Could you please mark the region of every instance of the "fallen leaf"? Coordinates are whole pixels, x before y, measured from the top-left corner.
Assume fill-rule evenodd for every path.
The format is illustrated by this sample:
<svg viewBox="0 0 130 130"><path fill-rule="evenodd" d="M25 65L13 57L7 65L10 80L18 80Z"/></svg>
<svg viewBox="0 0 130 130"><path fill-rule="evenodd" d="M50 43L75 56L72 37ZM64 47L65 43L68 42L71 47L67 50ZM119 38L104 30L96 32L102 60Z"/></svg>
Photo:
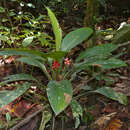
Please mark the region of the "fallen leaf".
<svg viewBox="0 0 130 130"><path fill-rule="evenodd" d="M120 130L121 127L123 123L118 119L112 119L107 126L105 130Z"/></svg>
<svg viewBox="0 0 130 130"><path fill-rule="evenodd" d="M11 113L12 111L14 115L18 117L23 117L24 114L28 111L34 106L31 102L24 100L23 100L19 102L12 106L14 107L11 109Z"/></svg>
<svg viewBox="0 0 130 130"><path fill-rule="evenodd" d="M15 57L13 56L9 56L5 61L5 63L10 63L14 61L15 61Z"/></svg>
<svg viewBox="0 0 130 130"><path fill-rule="evenodd" d="M92 125L92 129L96 127L96 128L99 127L99 130L104 130L104 129L110 120L114 117L116 117L114 116L118 113L114 112L112 113L111 113L102 117L101 117L95 121Z"/></svg>

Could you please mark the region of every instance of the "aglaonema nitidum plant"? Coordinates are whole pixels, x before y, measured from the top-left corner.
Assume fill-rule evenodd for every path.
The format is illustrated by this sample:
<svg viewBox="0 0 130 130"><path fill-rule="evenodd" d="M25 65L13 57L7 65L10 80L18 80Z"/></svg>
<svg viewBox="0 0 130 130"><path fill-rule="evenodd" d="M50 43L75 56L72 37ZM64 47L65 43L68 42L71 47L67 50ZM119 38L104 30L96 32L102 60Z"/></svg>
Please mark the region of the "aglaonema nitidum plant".
<svg viewBox="0 0 130 130"><path fill-rule="evenodd" d="M111 52L119 47L113 43L94 46L93 48L86 49L85 51L80 53L76 60L72 62L73 61L66 56L71 50L73 48L79 44L86 40L93 34L93 30L91 28L85 27L76 30L69 33L62 39L62 31L56 18L53 12L48 8L47 9L48 13L55 37L56 49L50 52L46 53L36 50L32 50L28 48L15 48L17 49L7 48L0 50L0 55L4 56L17 55L22 56L16 60L33 66L39 67L44 73L48 79L48 83L46 87L47 96L52 109L56 115L64 111L67 106L70 105L73 115L76 119L75 127L77 128L80 122L79 117L82 116L82 109L79 103L75 99L74 101L72 82L80 71L87 70L89 66L100 66L100 70L111 69L126 66L125 62L113 57ZM8 92L8 97L7 95L5 99L5 93L0 95L0 108L7 104L14 100L19 96L23 94L32 84L26 81L23 85L12 91ZM113 89L108 86L106 87L101 87L95 90L88 91L91 93L99 93L107 97L117 101L125 105L127 104L127 98L124 94L115 92ZM5 85L10 82L18 80L35 81L37 82L37 85L39 85L39 81L35 78L30 75L21 73L23 74L17 74L8 76L4 78L0 85Z"/></svg>

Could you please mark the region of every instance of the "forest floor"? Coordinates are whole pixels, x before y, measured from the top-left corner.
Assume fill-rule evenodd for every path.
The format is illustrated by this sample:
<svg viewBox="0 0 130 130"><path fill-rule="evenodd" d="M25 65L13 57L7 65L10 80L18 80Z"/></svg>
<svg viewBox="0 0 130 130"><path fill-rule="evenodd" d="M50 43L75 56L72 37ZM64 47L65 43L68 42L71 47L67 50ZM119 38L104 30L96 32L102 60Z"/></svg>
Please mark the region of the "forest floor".
<svg viewBox="0 0 130 130"><path fill-rule="evenodd" d="M84 110L84 115L80 125L79 128L75 129L74 126L75 121L72 116L72 111L71 113L69 106L67 109L64 113L65 114L61 114L55 118L55 124L54 124L52 125L53 120L51 120L47 123L46 128L45 130L50 130L52 127L54 125L54 130L130 130L130 60L130 56L126 55L122 57L120 57L124 60L125 60L128 66L122 68L111 70L108 71L107 74L117 73L118 75L114 76L111 81L107 82L109 83L115 81L112 85L113 89L118 92L121 92L128 96L128 104L127 106L121 105L121 104L117 102L104 97L105 96L97 95L83 96L83 97L79 99L79 104L80 103ZM41 116L41 111L43 106L39 105L31 100L25 96L20 96L20 97L11 103L0 109L0 128L1 126L1 122L3 122L5 126L9 126L9 127L14 125L14 127L10 128L7 129L10 130L38 130L39 124L40 126ZM1 78L8 75L18 73L19 71L23 71L23 69L21 70L15 66L14 61L15 61L15 57L11 56L12 57L8 57L5 61L7 63L2 63L2 56L1 59L1 63L0 67L1 69L0 78ZM97 26L103 29L108 28L113 28L114 24L112 20L108 21L105 21L99 25ZM40 78L38 79L42 80L45 85L47 83L46 79L43 79L41 72L37 69L35 74L34 75ZM10 83L10 85L5 87L0 87L0 91L3 90L12 90L13 88ZM6 119L6 113L9 112L11 116L12 120L13 121L7 122ZM45 95L45 91L41 92L40 90L35 90L35 88L31 88L30 91L37 91L37 93L43 93L43 95ZM72 25L71 24L64 27L64 30L66 30L69 32ZM78 83L78 85L82 83L82 80L76 82L76 86ZM101 80L99 84L101 85L104 84L104 80ZM82 26L78 23L71 22L69 23L76 24L78 25L76 26ZM30 71L30 67L29 69L28 67L26 71ZM94 79L93 82L97 82ZM115 19L114 22L116 22ZM73 54L75 53L74 51ZM23 119L22 121L20 120Z"/></svg>

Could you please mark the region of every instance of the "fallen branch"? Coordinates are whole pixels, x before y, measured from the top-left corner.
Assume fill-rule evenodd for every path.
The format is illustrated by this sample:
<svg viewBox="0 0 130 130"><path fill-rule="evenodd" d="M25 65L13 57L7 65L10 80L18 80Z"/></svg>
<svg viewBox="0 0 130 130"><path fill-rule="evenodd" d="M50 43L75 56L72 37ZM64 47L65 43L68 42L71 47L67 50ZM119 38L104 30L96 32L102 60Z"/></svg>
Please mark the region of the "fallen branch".
<svg viewBox="0 0 130 130"><path fill-rule="evenodd" d="M9 130L16 130L20 127L26 124L27 123L34 117L48 107L49 107L48 103L47 105L43 107L31 115L24 119L19 123Z"/></svg>
<svg viewBox="0 0 130 130"><path fill-rule="evenodd" d="M126 42L125 42L118 45L118 47L122 47L125 46L130 45L130 41Z"/></svg>

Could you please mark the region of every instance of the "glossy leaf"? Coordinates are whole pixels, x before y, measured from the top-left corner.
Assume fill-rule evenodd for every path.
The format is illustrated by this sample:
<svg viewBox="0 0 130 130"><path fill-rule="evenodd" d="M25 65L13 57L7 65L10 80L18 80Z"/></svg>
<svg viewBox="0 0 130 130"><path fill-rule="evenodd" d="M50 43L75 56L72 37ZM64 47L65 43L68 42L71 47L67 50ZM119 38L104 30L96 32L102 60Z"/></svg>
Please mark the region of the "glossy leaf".
<svg viewBox="0 0 130 130"><path fill-rule="evenodd" d="M6 55L7 56L18 55L25 56L29 56L33 57L40 56L45 58L46 56L46 54L39 51L29 49L25 48L13 48L15 49L11 48L4 48L6 49L1 49L0 52L1 57L2 56Z"/></svg>
<svg viewBox="0 0 130 130"><path fill-rule="evenodd" d="M0 108L1 108L10 103L16 99L24 93L30 88L31 84L27 82L26 82L22 85L18 85L18 87L14 90L10 91L6 90L4 91L0 91Z"/></svg>
<svg viewBox="0 0 130 130"><path fill-rule="evenodd" d="M57 19L56 18L54 13L48 8L47 9L48 13L52 26L55 37L56 47L56 51L60 51L62 38L62 31L60 27Z"/></svg>
<svg viewBox="0 0 130 130"><path fill-rule="evenodd" d="M98 45L92 48L90 48L80 54L76 60L77 62L85 58L87 59L88 57L89 59L95 57L100 58L100 59L105 57L111 55L110 52L111 52L118 48L118 46L114 44L109 43L109 44Z"/></svg>
<svg viewBox="0 0 130 130"><path fill-rule="evenodd" d="M21 57L16 60L30 65L35 66L40 68L40 64L39 66L40 63L41 62L36 59L31 57Z"/></svg>
<svg viewBox="0 0 130 130"><path fill-rule="evenodd" d="M16 49L10 48L4 48L6 49L1 49L0 52L0 56L5 56L3 55L10 56L15 55L28 56L32 58L32 59L35 58L40 58L38 59L44 60L44 58L47 59L45 58L60 59L66 55L66 52L60 51L54 52L44 53L40 51L28 49L26 48L14 48Z"/></svg>
<svg viewBox="0 0 130 130"><path fill-rule="evenodd" d="M33 37L28 37L24 39L22 43L23 47L27 47L28 46L32 43L33 39Z"/></svg>
<svg viewBox="0 0 130 130"><path fill-rule="evenodd" d="M125 62L121 60L113 58L110 58L110 59L102 61L97 61L91 64L92 65L97 65L98 67L98 65L104 69L110 69L119 68L120 67L127 66Z"/></svg>
<svg viewBox="0 0 130 130"><path fill-rule="evenodd" d="M38 60L34 58L30 57L22 57L16 60L30 65L38 67L45 73L49 80L51 80L51 78L47 70L46 69L45 65L44 65L43 61L41 62Z"/></svg>
<svg viewBox="0 0 130 130"><path fill-rule="evenodd" d="M103 69L112 69L122 67L127 66L125 62L121 60L115 58L111 58L107 60L103 59L105 60L95 59L90 60L92 61L87 61L79 63L74 65L76 71L81 70L87 69L89 65L90 66L97 66Z"/></svg>
<svg viewBox="0 0 130 130"><path fill-rule="evenodd" d="M34 81L39 82L37 80L30 75L21 73L22 74L17 74L11 75L4 77L0 83L1 86L5 85L10 82L18 81L22 80L21 81L25 80L28 81L26 80L30 81Z"/></svg>
<svg viewBox="0 0 130 130"><path fill-rule="evenodd" d="M117 101L122 104L127 105L127 98L124 94L117 92L115 92L112 88L108 87L103 87L98 89L94 91L92 91L100 94L101 94L109 98Z"/></svg>
<svg viewBox="0 0 130 130"><path fill-rule="evenodd" d="M57 51L55 52L51 52L46 54L46 56L53 59L58 60L62 58L66 55L66 52L61 51Z"/></svg>
<svg viewBox="0 0 130 130"><path fill-rule="evenodd" d="M73 31L66 35L62 42L61 46L61 50L64 51L69 51L76 46L85 40L86 40L92 35L93 31L91 28L87 28L85 27L83 28L78 29L74 31Z"/></svg>
<svg viewBox="0 0 130 130"><path fill-rule="evenodd" d="M52 80L48 83L47 88L47 95L51 106L56 115L57 115L61 112L70 104L72 97L72 87L71 83L67 80L59 81L61 82L53 81Z"/></svg>
<svg viewBox="0 0 130 130"><path fill-rule="evenodd" d="M71 105L72 112L74 117L76 120L75 124L75 128L79 128L78 127L80 123L80 115L82 118L83 112L82 107L80 105L76 100L72 100L70 105Z"/></svg>

